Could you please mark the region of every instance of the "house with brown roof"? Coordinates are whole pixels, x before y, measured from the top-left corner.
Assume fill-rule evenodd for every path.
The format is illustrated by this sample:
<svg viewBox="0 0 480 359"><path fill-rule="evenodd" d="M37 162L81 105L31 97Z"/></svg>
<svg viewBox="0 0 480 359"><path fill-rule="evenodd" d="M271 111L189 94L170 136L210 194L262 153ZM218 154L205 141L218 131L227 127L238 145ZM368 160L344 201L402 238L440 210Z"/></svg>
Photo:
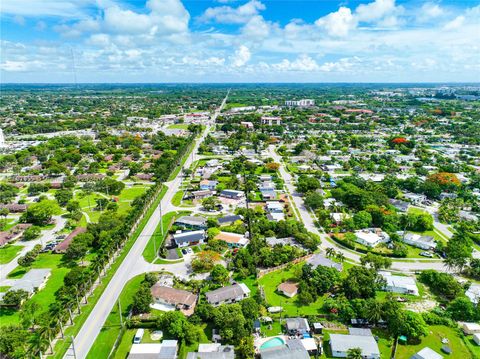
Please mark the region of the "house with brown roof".
<svg viewBox="0 0 480 359"><path fill-rule="evenodd" d="M277 288L277 291L290 298L294 297L298 292L298 284L293 282L287 282L289 281L281 283Z"/></svg>
<svg viewBox="0 0 480 359"><path fill-rule="evenodd" d="M183 290L170 287L166 286L157 283L151 287L151 293L155 303L153 305L158 304L164 309L165 306L169 307L173 307L181 311L186 315L192 315L198 298L198 296L188 291Z"/></svg>
<svg viewBox="0 0 480 359"><path fill-rule="evenodd" d="M19 238L23 233L26 229L32 226L33 225L28 223L26 224L18 224L11 228L7 231L1 231L0 234L0 247L1 247L9 242Z"/></svg>
<svg viewBox="0 0 480 359"><path fill-rule="evenodd" d="M224 242L227 243L228 247L233 248L239 248L243 247L247 245L249 241L244 235L235 233L225 232L221 232L214 237L215 240L219 240Z"/></svg>
<svg viewBox="0 0 480 359"><path fill-rule="evenodd" d="M85 233L87 229L84 227L78 227L70 233L66 238L65 240L64 240L55 247L53 251L55 253L65 253L68 248L73 240L76 236L82 233Z"/></svg>

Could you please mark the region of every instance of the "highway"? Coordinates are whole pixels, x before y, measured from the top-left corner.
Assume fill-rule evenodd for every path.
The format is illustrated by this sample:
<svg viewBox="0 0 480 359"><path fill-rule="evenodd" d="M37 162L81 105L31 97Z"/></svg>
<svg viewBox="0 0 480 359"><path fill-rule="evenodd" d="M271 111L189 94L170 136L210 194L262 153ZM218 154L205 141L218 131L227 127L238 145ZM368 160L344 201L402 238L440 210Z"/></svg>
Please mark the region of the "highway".
<svg viewBox="0 0 480 359"><path fill-rule="evenodd" d="M337 252L341 252L347 260L358 263L360 262L360 255L350 250L344 248L332 240L324 233L319 231L314 222L311 212L305 207L302 195L296 191L294 178L290 173L286 171L281 158L275 151L275 146L269 145L269 151L270 157L274 158L274 161L280 164L279 171L281 176L284 181L286 189L292 197L296 207L300 211L300 216L307 230L320 236L322 241L321 243L321 247L324 251L328 248L332 248ZM397 271L415 271L429 269L434 269L438 271L448 271L441 260L437 259L407 259L397 260L393 259L392 270Z"/></svg>
<svg viewBox="0 0 480 359"><path fill-rule="evenodd" d="M64 358L69 358L83 359L87 357L89 351L113 307L116 303L122 290L128 281L135 276L146 272L164 269L168 267L168 270L176 272L182 272L186 267L184 263L173 264L169 265L156 265L145 262L143 258L142 254L151 236L154 232L160 222L160 215L156 215L160 210L159 206L150 218L136 241L109 283L85 322L80 330L74 339L75 356L71 345ZM228 92L218 109L215 111L200 138L196 140L192 153L185 162L184 167L188 168L194 162L194 155L209 132L216 119L225 105L228 97ZM174 195L180 187L182 181L181 172L172 181L164 183L169 187L161 201L162 213L166 213L172 209L172 199Z"/></svg>

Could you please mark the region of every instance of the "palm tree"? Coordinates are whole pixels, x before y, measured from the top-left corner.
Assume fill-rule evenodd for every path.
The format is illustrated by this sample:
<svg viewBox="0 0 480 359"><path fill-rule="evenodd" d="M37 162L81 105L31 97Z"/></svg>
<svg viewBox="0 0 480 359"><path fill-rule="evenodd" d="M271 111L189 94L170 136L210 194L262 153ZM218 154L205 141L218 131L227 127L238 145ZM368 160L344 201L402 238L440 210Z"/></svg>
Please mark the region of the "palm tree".
<svg viewBox="0 0 480 359"><path fill-rule="evenodd" d="M339 252L336 255L336 259L340 261L341 262L343 262L345 259L345 255L343 253Z"/></svg>
<svg viewBox="0 0 480 359"><path fill-rule="evenodd" d="M363 359L362 355L362 351L361 348L352 348L347 351L347 359Z"/></svg>
<svg viewBox="0 0 480 359"><path fill-rule="evenodd" d="M326 253L327 257L331 257L335 255L335 249L331 247L330 247L326 249Z"/></svg>
<svg viewBox="0 0 480 359"><path fill-rule="evenodd" d="M366 313L366 318L369 322L373 324L377 324L382 318L383 309L382 308L382 304L376 300L372 299L367 302Z"/></svg>

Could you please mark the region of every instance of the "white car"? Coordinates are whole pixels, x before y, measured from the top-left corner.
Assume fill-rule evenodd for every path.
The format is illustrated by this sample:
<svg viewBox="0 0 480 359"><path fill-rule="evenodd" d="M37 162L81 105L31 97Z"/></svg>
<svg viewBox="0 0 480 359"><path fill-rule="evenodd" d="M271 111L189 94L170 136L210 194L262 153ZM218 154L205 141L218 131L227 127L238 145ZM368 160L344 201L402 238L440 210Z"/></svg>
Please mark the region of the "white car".
<svg viewBox="0 0 480 359"><path fill-rule="evenodd" d="M193 252L193 250L191 248L187 248L187 252L188 254L192 254Z"/></svg>
<svg viewBox="0 0 480 359"><path fill-rule="evenodd" d="M425 252L425 251L418 254L421 256L431 258L433 257L433 254L429 252Z"/></svg>

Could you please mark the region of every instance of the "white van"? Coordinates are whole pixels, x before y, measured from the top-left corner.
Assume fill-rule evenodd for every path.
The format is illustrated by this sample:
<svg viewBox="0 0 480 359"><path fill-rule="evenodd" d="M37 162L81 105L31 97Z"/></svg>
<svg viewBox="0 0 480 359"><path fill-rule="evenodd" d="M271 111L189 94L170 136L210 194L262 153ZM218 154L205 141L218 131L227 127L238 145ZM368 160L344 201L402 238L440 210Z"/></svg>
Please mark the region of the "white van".
<svg viewBox="0 0 480 359"><path fill-rule="evenodd" d="M138 329L134 337L133 342L135 344L140 344L144 334L144 329Z"/></svg>

